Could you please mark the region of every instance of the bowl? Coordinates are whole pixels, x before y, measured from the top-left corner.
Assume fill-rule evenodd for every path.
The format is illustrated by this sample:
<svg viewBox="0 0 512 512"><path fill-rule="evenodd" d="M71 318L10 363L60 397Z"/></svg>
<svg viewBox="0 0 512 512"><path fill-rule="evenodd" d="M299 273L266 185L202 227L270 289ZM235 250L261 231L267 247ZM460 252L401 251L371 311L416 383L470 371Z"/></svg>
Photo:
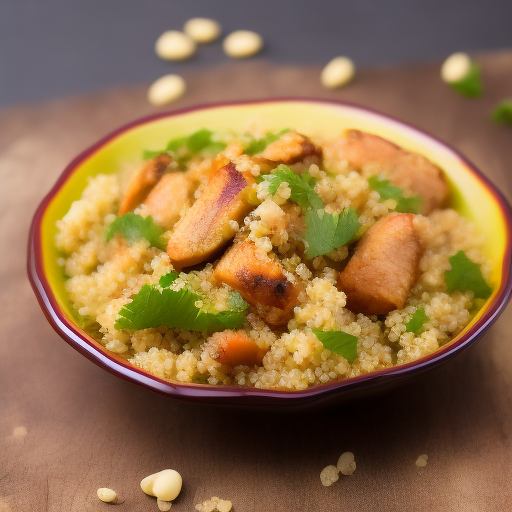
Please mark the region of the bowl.
<svg viewBox="0 0 512 512"><path fill-rule="evenodd" d="M459 153L434 137L403 122L363 107L339 102L308 99L276 99L272 100L206 105L155 115L137 120L115 131L84 151L69 164L36 211L30 230L28 252L28 274L36 296L49 322L62 338L87 358L116 376L167 396L189 401L250 407L255 405L269 408L300 407L352 399L397 385L405 379L429 370L454 357L482 336L505 308L512 290L511 267L512 210L505 198L489 180ZM80 197L89 177L109 169L116 170L121 162L140 157L142 149L164 147L169 139L206 127L210 129L232 129L242 132L248 129L249 118L253 126L266 130L281 129L285 125L310 134L336 134L346 127L370 131L389 139L408 150L420 152L444 169L452 190L451 206L475 223L486 236L484 251L493 264L492 282L494 289L492 295L467 327L455 338L434 353L413 362L352 378L298 391L269 390L234 386L215 386L165 381L153 376L109 351L80 327L79 319L65 291L65 276L57 261L59 254L55 247L56 223L69 209L72 202Z"/></svg>

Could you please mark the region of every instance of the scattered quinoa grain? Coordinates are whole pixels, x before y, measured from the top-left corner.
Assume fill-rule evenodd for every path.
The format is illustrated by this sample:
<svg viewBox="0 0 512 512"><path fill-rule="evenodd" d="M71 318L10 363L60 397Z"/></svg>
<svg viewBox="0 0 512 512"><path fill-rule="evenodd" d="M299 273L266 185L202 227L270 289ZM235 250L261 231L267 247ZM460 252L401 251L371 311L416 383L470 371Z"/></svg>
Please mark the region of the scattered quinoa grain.
<svg viewBox="0 0 512 512"><path fill-rule="evenodd" d="M232 508L232 502L228 500L224 500L215 496L201 503L195 505L195 509L199 512L230 512Z"/></svg>
<svg viewBox="0 0 512 512"><path fill-rule="evenodd" d="M415 463L417 467L421 467L422 468L426 466L428 462L428 455L424 454L421 454L417 459Z"/></svg>
<svg viewBox="0 0 512 512"><path fill-rule="evenodd" d="M167 512L171 509L172 505L172 502L168 501L164 501L159 499L157 499L157 503L158 509L162 512Z"/></svg>
<svg viewBox="0 0 512 512"><path fill-rule="evenodd" d="M14 440L19 441L23 441L26 437L28 433L26 427L22 426L18 426L13 429L13 431L11 437Z"/></svg>
<svg viewBox="0 0 512 512"><path fill-rule="evenodd" d="M321 471L320 475L320 479L323 486L329 486L336 482L339 478L339 471L337 467L333 465L328 465Z"/></svg>
<svg viewBox="0 0 512 512"><path fill-rule="evenodd" d="M354 458L354 454L351 452L344 452L339 458L337 463L337 467L340 472L344 475L352 475L356 469L356 463Z"/></svg>

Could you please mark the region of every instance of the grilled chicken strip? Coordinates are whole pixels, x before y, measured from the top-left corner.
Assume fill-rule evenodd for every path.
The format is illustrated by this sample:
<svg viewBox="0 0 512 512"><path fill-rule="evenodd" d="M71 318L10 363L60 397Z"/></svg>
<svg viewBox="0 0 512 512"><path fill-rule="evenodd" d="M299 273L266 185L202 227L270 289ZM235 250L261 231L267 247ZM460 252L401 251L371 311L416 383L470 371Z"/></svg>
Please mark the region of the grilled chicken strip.
<svg viewBox="0 0 512 512"><path fill-rule="evenodd" d="M368 316L386 314L395 309L403 308L410 289L416 280L419 262L423 249L420 241L414 230L413 223L414 215L397 213L382 218L370 228L360 240L352 257L345 268L338 276L338 288L347 294L347 308L356 313L362 313Z"/></svg>

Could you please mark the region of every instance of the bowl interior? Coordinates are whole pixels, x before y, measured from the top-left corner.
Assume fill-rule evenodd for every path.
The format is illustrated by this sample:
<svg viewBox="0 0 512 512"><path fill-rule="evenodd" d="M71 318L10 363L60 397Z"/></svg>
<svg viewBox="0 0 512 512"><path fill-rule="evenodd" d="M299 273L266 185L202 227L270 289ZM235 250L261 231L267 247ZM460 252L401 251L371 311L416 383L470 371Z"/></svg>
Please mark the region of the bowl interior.
<svg viewBox="0 0 512 512"><path fill-rule="evenodd" d="M55 247L56 221L64 216L74 200L79 199L89 177L102 173L115 173L126 164L140 159L143 149L162 149L171 138L189 134L201 128L224 131L276 130L289 127L312 136L333 137L348 127L365 130L382 136L407 149L421 153L438 165L445 171L452 188L451 206L475 223L486 239L484 251L493 264L492 284L494 292L480 312L456 339L468 332L492 304L509 272L508 252L510 245L507 212L503 210L500 198L484 178L474 172L469 164L459 155L440 142L409 126L379 114L358 107L317 101L293 100L216 106L167 115L134 124L108 137L80 156L72 163L49 195L40 222L40 255L43 271L63 317L72 323L80 323L79 316L70 303L65 288L65 276L57 261L60 255Z"/></svg>

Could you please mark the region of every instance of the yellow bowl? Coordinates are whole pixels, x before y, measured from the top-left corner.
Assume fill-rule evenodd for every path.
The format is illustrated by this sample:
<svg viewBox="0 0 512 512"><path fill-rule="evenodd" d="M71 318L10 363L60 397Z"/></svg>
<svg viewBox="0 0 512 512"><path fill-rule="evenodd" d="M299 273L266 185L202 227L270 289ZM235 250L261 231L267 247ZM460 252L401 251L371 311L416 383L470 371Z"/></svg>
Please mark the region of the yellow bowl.
<svg viewBox="0 0 512 512"><path fill-rule="evenodd" d="M109 135L82 153L70 163L35 213L30 231L28 269L32 285L42 308L51 324L65 340L90 359L116 375L164 394L191 400L210 402L277 405L285 398L296 405L355 395L375 387L376 379L384 386L443 362L480 337L504 308L511 294L511 261L512 217L510 205L494 185L459 153L435 138L405 123L363 107L328 101L305 99L278 99L271 100L202 106L153 116L132 122ZM484 306L460 334L433 354L413 362L350 379L295 392L226 386L220 387L165 381L133 366L124 359L109 351L81 328L79 315L73 308L65 289L65 277L62 267L56 263L60 255L55 246L56 222L66 214L72 202L80 198L89 177L103 173L115 173L126 162L138 160L144 149L158 149L165 146L169 139L185 135L204 127L213 130L243 132L256 128L260 131L276 131L288 126L310 135L332 136L349 127L371 132L386 138L407 149L424 155L444 170L452 190L451 206L474 223L486 237L484 252L493 265L491 283L494 291Z"/></svg>

